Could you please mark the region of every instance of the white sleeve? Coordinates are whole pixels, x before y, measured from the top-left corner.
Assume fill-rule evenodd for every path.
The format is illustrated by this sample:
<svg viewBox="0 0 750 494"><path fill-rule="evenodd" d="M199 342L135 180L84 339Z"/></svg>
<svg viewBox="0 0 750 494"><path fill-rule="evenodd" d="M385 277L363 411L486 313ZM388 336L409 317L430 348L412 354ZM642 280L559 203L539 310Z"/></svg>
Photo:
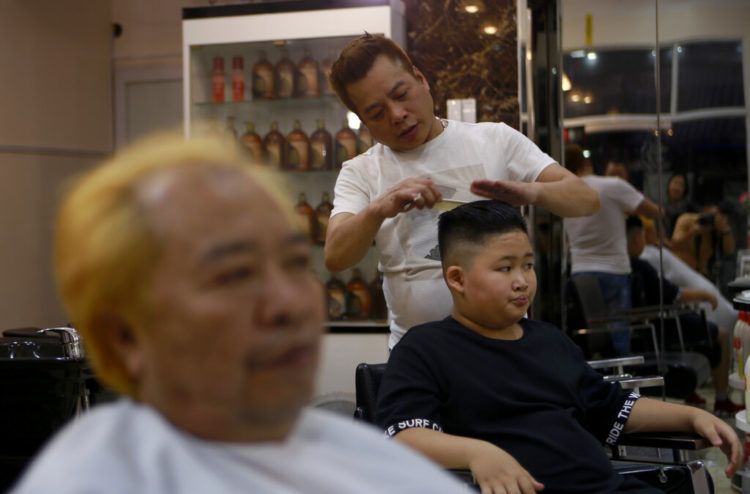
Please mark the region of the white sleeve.
<svg viewBox="0 0 750 494"><path fill-rule="evenodd" d="M622 211L632 212L637 208L644 199L644 195L628 182L618 178L616 182L615 192L612 196L621 207Z"/></svg>
<svg viewBox="0 0 750 494"><path fill-rule="evenodd" d="M508 153L506 160L508 166L509 180L525 182L534 182L545 168L550 165L556 163L554 159L539 149L537 145L523 134L509 126L501 124L506 135L505 146L498 151L501 153Z"/></svg>
<svg viewBox="0 0 750 494"><path fill-rule="evenodd" d="M362 177L355 170L355 168L348 163L344 163L343 167L338 176L335 184L334 193L333 209L330 216L332 217L340 213L346 213L357 214L368 206L371 200L366 184Z"/></svg>

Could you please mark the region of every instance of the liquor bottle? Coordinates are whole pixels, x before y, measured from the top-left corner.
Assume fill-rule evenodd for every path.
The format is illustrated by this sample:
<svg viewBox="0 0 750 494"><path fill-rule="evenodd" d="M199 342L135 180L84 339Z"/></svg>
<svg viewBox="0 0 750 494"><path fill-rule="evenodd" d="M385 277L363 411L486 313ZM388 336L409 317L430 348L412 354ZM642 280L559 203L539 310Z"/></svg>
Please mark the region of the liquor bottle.
<svg viewBox="0 0 750 494"><path fill-rule="evenodd" d="M330 201L330 194L327 192L323 192L321 203L315 208L316 224L316 243L323 245L325 242L327 232L327 228L331 212L333 208L333 205Z"/></svg>
<svg viewBox="0 0 750 494"><path fill-rule="evenodd" d="M294 120L293 129L287 137L288 144L287 167L289 170L306 171L310 169L310 144L307 135L301 130L301 124L299 120Z"/></svg>
<svg viewBox="0 0 750 494"><path fill-rule="evenodd" d="M335 139L336 151L336 165L339 169L343 162L353 158L357 155L357 137L353 130L348 126L348 122L345 118L342 128L336 133Z"/></svg>
<svg viewBox="0 0 750 494"><path fill-rule="evenodd" d="M260 99L273 99L275 94L275 89L274 70L273 66L266 58L265 52L261 52L259 60L253 65L252 72L252 88L253 98Z"/></svg>
<svg viewBox="0 0 750 494"><path fill-rule="evenodd" d="M232 100L235 102L239 102L244 101L245 82L244 79L244 62L242 56L234 56L232 60Z"/></svg>
<svg viewBox="0 0 750 494"><path fill-rule="evenodd" d="M307 235L311 242L315 242L316 238L316 221L315 212L312 207L307 201L306 195L304 192L299 194L297 203L295 206L295 211L300 217L300 222L303 232Z"/></svg>
<svg viewBox="0 0 750 494"><path fill-rule="evenodd" d="M240 141L248 151L252 161L259 164L263 162L264 156L263 140L255 131L255 126L253 122L245 122L246 130L240 138Z"/></svg>
<svg viewBox="0 0 750 494"><path fill-rule="evenodd" d="M325 121L319 118L317 130L310 136L310 142L312 154L311 161L311 170L327 170L332 168L332 160L333 156L332 149L332 137L325 127Z"/></svg>
<svg viewBox="0 0 750 494"><path fill-rule="evenodd" d="M325 286L326 288L328 316L329 320L340 320L344 318L346 314L346 288L343 282L334 275L332 274Z"/></svg>
<svg viewBox="0 0 750 494"><path fill-rule="evenodd" d="M358 151L360 154L364 152L373 146L374 142L371 134L368 128L362 123L359 130L359 142Z"/></svg>
<svg viewBox="0 0 750 494"><path fill-rule="evenodd" d="M320 65L320 75L321 81L320 85L321 89L321 94L328 96L335 94L330 84L329 78L331 71L333 63L334 58L335 58L333 53L332 53L322 61Z"/></svg>
<svg viewBox="0 0 750 494"><path fill-rule="evenodd" d="M296 68L293 62L288 57L288 53L286 49L282 49L282 57L276 65L277 96L280 98L289 98L293 96L296 84Z"/></svg>
<svg viewBox="0 0 750 494"><path fill-rule="evenodd" d="M223 57L218 56L213 58L212 85L212 101L215 103L223 103L225 99L225 84L224 61Z"/></svg>
<svg viewBox="0 0 750 494"><path fill-rule="evenodd" d="M263 146L266 151L269 162L274 168L280 169L285 165L286 157L286 141L284 137L278 129L278 122L273 121L269 132L265 136L263 140Z"/></svg>
<svg viewBox="0 0 750 494"><path fill-rule="evenodd" d="M376 274L370 285L370 289L372 297L371 319L382 320L387 319L387 308L382 287L383 283L383 273L376 269Z"/></svg>
<svg viewBox="0 0 750 494"><path fill-rule="evenodd" d="M304 58L300 62L298 66L299 77L298 82L297 95L300 97L320 97L319 74L318 64L311 56L309 50L305 50Z"/></svg>
<svg viewBox="0 0 750 494"><path fill-rule="evenodd" d="M366 319L370 317L372 306L372 298L369 287L362 278L359 268L354 268L352 272L352 277L346 286L348 296L347 315L350 319L357 320Z"/></svg>

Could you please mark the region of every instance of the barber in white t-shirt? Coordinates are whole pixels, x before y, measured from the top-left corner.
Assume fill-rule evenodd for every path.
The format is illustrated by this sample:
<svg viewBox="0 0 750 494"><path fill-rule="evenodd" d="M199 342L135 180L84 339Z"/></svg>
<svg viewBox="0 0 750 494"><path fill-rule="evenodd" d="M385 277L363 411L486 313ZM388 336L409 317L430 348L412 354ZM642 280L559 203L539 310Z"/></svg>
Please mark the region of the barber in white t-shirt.
<svg viewBox="0 0 750 494"><path fill-rule="evenodd" d="M379 257L379 267L384 273L384 291L391 321L390 348L394 346L407 330L414 325L443 318L450 314L453 302L442 278L437 247L437 218L441 208L432 208L442 200L469 201L484 197L503 200L515 205L535 204L561 216L575 216L594 213L598 208L598 195L581 180L557 164L520 133L503 124L485 123L471 124L435 118L428 82L399 46L385 37L366 34L348 43L333 66L329 80L342 102L362 120L378 143L365 153L345 163L336 182L334 206L328 228L325 251L326 266L333 272L354 266L364 258L374 239Z"/></svg>

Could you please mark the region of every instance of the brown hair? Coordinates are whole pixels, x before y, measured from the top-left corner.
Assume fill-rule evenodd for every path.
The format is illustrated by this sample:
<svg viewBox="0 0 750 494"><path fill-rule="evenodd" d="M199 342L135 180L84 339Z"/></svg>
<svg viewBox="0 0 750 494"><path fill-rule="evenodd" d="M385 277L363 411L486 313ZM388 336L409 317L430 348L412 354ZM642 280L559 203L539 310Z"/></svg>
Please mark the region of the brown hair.
<svg viewBox="0 0 750 494"><path fill-rule="evenodd" d="M384 55L394 62L399 64L415 76L415 68L408 56L400 46L390 39L382 35L375 35L365 32L365 34L349 42L344 48L338 58L332 66L329 78L330 84L343 104L350 110L357 113L356 109L346 90L346 86L364 78L370 70L378 56Z"/></svg>
<svg viewBox="0 0 750 494"><path fill-rule="evenodd" d="M564 166L573 173L577 173L585 166L585 160L583 154L583 149L577 144L569 144L565 146Z"/></svg>

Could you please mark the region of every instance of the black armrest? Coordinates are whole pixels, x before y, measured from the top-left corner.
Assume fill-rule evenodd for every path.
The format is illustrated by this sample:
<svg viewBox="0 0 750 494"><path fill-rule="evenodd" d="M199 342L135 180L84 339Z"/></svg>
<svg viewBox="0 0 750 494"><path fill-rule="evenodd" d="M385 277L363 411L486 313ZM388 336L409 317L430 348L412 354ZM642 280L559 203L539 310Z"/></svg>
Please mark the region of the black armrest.
<svg viewBox="0 0 750 494"><path fill-rule="evenodd" d="M693 451L707 448L711 446L710 442L706 439L699 435L694 433L668 432L650 432L646 433L631 433L623 434L617 446L628 446L649 447L667 449L691 450Z"/></svg>

